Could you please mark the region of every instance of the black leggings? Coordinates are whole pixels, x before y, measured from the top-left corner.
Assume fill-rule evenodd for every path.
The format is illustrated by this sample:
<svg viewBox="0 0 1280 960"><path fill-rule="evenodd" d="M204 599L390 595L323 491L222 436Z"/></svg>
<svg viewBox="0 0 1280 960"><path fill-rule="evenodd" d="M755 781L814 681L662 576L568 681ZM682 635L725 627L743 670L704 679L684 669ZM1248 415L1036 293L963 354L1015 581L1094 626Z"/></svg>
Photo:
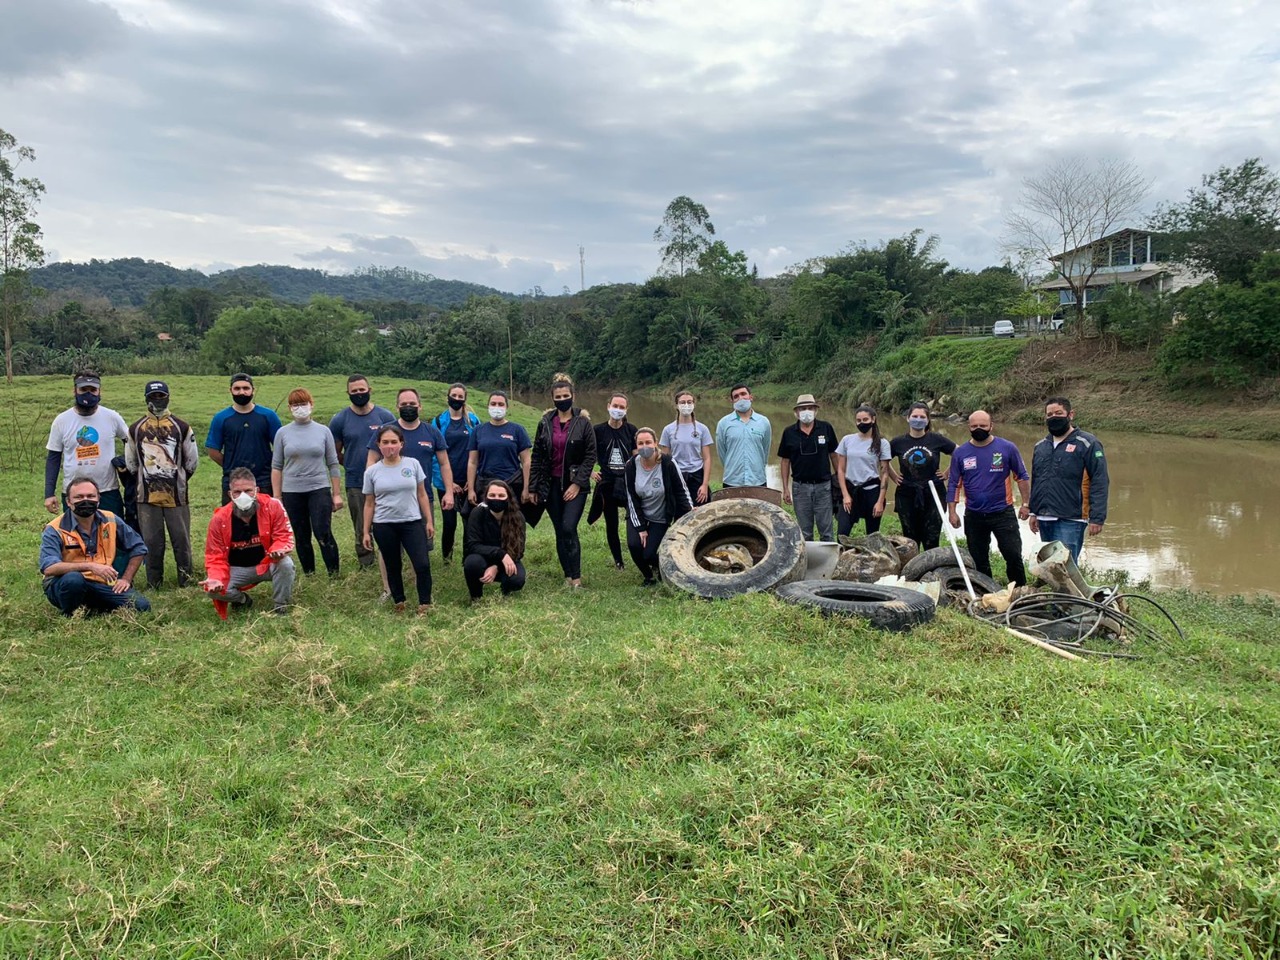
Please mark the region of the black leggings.
<svg viewBox="0 0 1280 960"><path fill-rule="evenodd" d="M447 560L452 554L460 518L465 522L470 510L470 503L466 494L455 494L455 507L451 510L445 510L441 504L442 531L441 548L442 557ZM439 490L436 496L442 496Z"/></svg>
<svg viewBox="0 0 1280 960"><path fill-rule="evenodd" d="M416 576L416 584L419 604L430 604L432 588L428 543L424 522L418 520L393 523L373 523L371 532L383 557L389 589L394 603L405 602L401 549L407 554Z"/></svg>
<svg viewBox="0 0 1280 960"><path fill-rule="evenodd" d="M553 522L556 540L557 555L565 577L574 580L581 578L581 549L578 527L587 500L586 491L582 489L574 500L564 501L560 478L553 478L547 502L547 513Z"/></svg>
<svg viewBox="0 0 1280 960"><path fill-rule="evenodd" d="M616 566L621 566L623 562L622 548L619 532L619 511L625 508L625 502L615 498L612 492L614 488L612 483L606 480L601 482L607 485L601 490L602 504L602 513L605 524L606 537L610 551Z"/></svg>
<svg viewBox="0 0 1280 960"><path fill-rule="evenodd" d="M704 471L700 469L696 471L686 473L682 472L683 477L689 493L691 503L694 507L698 505L697 497L698 491L704 480Z"/></svg>
<svg viewBox="0 0 1280 960"><path fill-rule="evenodd" d="M869 485L854 487L846 481L846 485L850 487L852 506L852 512L845 512L842 501L838 516L838 535L848 535L859 519L865 519L865 532L869 534L879 532L882 518L873 516L875 506L879 499L880 491L879 480Z"/></svg>
<svg viewBox="0 0 1280 960"><path fill-rule="evenodd" d="M658 548L668 528L668 523L650 521L648 525L647 543L642 546L640 539L641 531L628 524L627 534L629 550L633 561L646 581L654 579L658 569Z"/></svg>
<svg viewBox="0 0 1280 960"><path fill-rule="evenodd" d="M281 500L294 531L296 552L304 574L315 573L315 555L312 543L313 533L329 575L336 575L339 571L339 556L338 547L332 533L333 502L331 489L320 489L302 493L283 492Z"/></svg>
<svg viewBox="0 0 1280 960"><path fill-rule="evenodd" d="M481 580L490 563L479 554L468 554L463 560L463 572L471 599L480 599L484 585ZM497 563L497 574L494 582L499 583L503 595L518 591L524 586L526 578L525 568L520 561L516 561L516 572L508 577L502 563Z"/></svg>

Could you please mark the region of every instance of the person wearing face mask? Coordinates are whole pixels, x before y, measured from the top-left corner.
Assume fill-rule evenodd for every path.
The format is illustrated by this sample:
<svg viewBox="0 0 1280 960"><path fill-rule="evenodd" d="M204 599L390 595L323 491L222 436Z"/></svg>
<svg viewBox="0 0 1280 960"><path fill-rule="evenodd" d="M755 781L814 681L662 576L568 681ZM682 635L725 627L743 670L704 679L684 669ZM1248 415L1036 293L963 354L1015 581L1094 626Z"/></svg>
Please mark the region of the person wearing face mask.
<svg viewBox="0 0 1280 960"><path fill-rule="evenodd" d="M243 466L253 472L260 488L271 489L271 468L274 439L282 424L274 410L257 406L254 401L255 391L253 379L248 373L237 373L231 377L230 388L233 404L213 416L205 443L206 450L211 459L222 468L222 504L230 502L229 481L231 470Z"/></svg>
<svg viewBox="0 0 1280 960"><path fill-rule="evenodd" d="M418 461L402 455L405 448L405 436L397 424L387 424L375 432L382 458L369 466L364 477L365 502L363 520L363 540L370 549L376 539L383 560L392 601L397 612L404 612L406 597L402 573L402 552L408 556L416 576L419 616L427 614L432 601L429 540L434 534L433 510L426 490L427 474Z"/></svg>
<svg viewBox="0 0 1280 960"><path fill-rule="evenodd" d="M484 499L484 492L490 480L501 480L516 492L518 506L521 492L529 490L532 444L524 427L508 420L509 401L506 392L495 390L488 397L489 422L480 424L471 434L468 450L467 485L469 497L473 505Z"/></svg>
<svg viewBox="0 0 1280 960"><path fill-rule="evenodd" d="M327 427L313 420L313 397L306 389L295 389L287 396L292 422L282 427L276 435L271 462L272 497L282 502L295 532L297 553L303 572L309 575L315 573L315 555L311 538L318 544L328 573L332 577L339 573L339 550L332 532L332 515L343 508L341 473L334 438Z"/></svg>
<svg viewBox="0 0 1280 960"><path fill-rule="evenodd" d="M993 435L992 419L986 411L977 410L970 415L968 423L971 440L958 446L951 457L947 494L949 522L954 529L961 526L956 505L962 488L965 500L964 530L968 548L977 570L987 576L992 576L990 561L990 542L993 534L1005 563L1009 582L1021 585L1027 583L1018 520L1028 518L1029 477L1017 447L1009 441ZM1019 512L1015 517L1013 490L1015 480L1022 500Z"/></svg>
<svg viewBox="0 0 1280 960"><path fill-rule="evenodd" d="M588 500L592 473L597 460L597 448L594 428L587 412L573 404L573 383L566 373L558 373L553 376L551 390L553 407L545 412L536 430L532 449L529 487L538 504L544 505L554 526L558 559L567 582L574 590L581 587L581 547L577 528Z"/></svg>
<svg viewBox="0 0 1280 960"><path fill-rule="evenodd" d="M816 525L818 540L825 542L834 542L831 482L837 467L837 436L831 424L816 417L818 404L812 393L799 396L794 407L797 422L784 429L778 451L781 468L782 497L784 503L792 504L805 541L812 541Z"/></svg>
<svg viewBox="0 0 1280 960"><path fill-rule="evenodd" d="M480 489L481 500L471 511L466 523L463 546L463 570L470 597L473 602L482 598L484 585L499 583L503 597L519 590L525 585L526 573L522 563L526 539L526 525L524 517L518 506L515 491L503 481L493 480Z"/></svg>
<svg viewBox="0 0 1280 960"><path fill-rule="evenodd" d="M693 509L692 498L683 476L672 457L661 453L658 447L658 435L652 428L642 427L636 433L636 456L627 462L625 477L627 495L628 547L633 561L643 577L642 586L651 587L657 584L659 547L670 525Z"/></svg>
<svg viewBox="0 0 1280 960"><path fill-rule="evenodd" d="M624 567L618 525L619 510L626 504L625 477L625 464L635 453L636 428L627 420L629 401L625 394L617 393L609 398L608 420L594 427L597 456L597 461L590 478L597 484L588 516L588 524L592 524L599 516L604 516L607 541L616 569L621 571Z"/></svg>
<svg viewBox="0 0 1280 960"><path fill-rule="evenodd" d="M362 490L364 475L368 461L368 443L379 427L394 420L395 415L384 407L374 404L368 378L361 374L351 374L347 381L347 395L350 403L331 418L328 427L333 436L336 450L344 471L346 501L355 536L355 549L360 569L371 568L375 561L375 551L364 544L363 531L364 497Z"/></svg>
<svg viewBox="0 0 1280 960"><path fill-rule="evenodd" d="M74 476L66 489L67 505L62 516L49 522L42 533L38 563L47 600L68 618L82 607L91 615L129 606L144 612L150 610L150 601L133 589L134 578L147 553L147 547L140 536L112 512L100 508L101 498L96 482L89 476Z"/></svg>
<svg viewBox="0 0 1280 960"><path fill-rule="evenodd" d="M87 477L97 484L102 508L118 515L124 515L124 502L119 489L119 480L114 464L116 440L128 441L128 427L118 412L101 405L101 381L97 373L83 372L73 377L74 391L73 406L59 414L53 421L46 446L47 452L45 475L45 506L50 514L59 514L66 502L66 491L73 477ZM59 469L63 476L63 495L60 502L56 492Z"/></svg>
<svg viewBox="0 0 1280 960"><path fill-rule="evenodd" d="M130 426L125 451L126 468L136 476L135 491L140 533L148 548L146 571L148 588L158 588L163 582L167 532L173 548L179 588L187 586L193 575L192 545L190 528L189 483L198 466L198 450L194 433L189 423L171 414L169 388L164 381L152 381L145 385L144 396L148 413Z"/></svg>
<svg viewBox="0 0 1280 960"><path fill-rule="evenodd" d="M948 438L932 430L928 405L917 401L909 407L907 414L908 432L890 440L890 453L899 465L895 471L892 461L888 465L889 476L896 485L895 505L904 535L917 542L922 551L939 546L942 520L928 485L933 484L938 496L938 502L945 502L946 486L942 465L942 456L953 456L957 445Z"/></svg>
<svg viewBox="0 0 1280 960"><path fill-rule="evenodd" d="M459 518L465 520L470 511L471 503L466 486L467 466L471 433L480 426L480 420L467 403L468 391L463 383L454 383L449 386L445 407L434 419L433 424L444 438L451 475L451 483L446 487L440 463L433 463L431 474L432 487L443 500L444 493L453 493L453 507L449 509L442 508L442 527L441 558L448 563L452 555Z"/></svg>
<svg viewBox="0 0 1280 960"><path fill-rule="evenodd" d="M753 401L750 388L744 384L736 384L729 392L734 411L718 421L715 433L715 444L723 466L723 487L767 485L767 460L772 443L772 430L770 420L753 410Z"/></svg>
<svg viewBox="0 0 1280 960"><path fill-rule="evenodd" d="M1045 419L1048 435L1034 445L1032 462L1030 508L1033 515L1030 524L1032 532L1038 532L1043 542L1060 541L1068 547L1074 561L1078 562L1086 532L1091 536L1099 535L1107 518L1109 483L1108 466L1103 446L1096 436L1074 427L1074 411L1068 398L1050 397L1045 404Z"/></svg>
<svg viewBox="0 0 1280 960"><path fill-rule="evenodd" d="M842 438L837 448L837 475L842 500L838 519L838 535L847 536L860 519L864 521L867 534L878 532L886 501L888 477L887 463L891 456L890 443L881 437L877 421L877 413L874 407L864 404L855 409L855 424L857 431Z"/></svg>
<svg viewBox="0 0 1280 960"><path fill-rule="evenodd" d="M675 396L677 419L663 428L660 439L660 448L663 453L671 456L677 464L694 499L695 505L707 503L710 494L709 485L714 438L710 429L705 423L697 421L695 415L696 397L689 390L681 390Z"/></svg>
<svg viewBox="0 0 1280 960"><path fill-rule="evenodd" d="M200 584L209 594L220 617L226 619L228 607L247 610L252 606L252 599L246 591L252 585L271 582L274 615L284 614L291 603L296 576L295 565L290 555L295 545L294 533L283 504L259 490L254 474L249 468L233 468L229 481L232 499L213 514L208 527L205 550L206 579Z"/></svg>

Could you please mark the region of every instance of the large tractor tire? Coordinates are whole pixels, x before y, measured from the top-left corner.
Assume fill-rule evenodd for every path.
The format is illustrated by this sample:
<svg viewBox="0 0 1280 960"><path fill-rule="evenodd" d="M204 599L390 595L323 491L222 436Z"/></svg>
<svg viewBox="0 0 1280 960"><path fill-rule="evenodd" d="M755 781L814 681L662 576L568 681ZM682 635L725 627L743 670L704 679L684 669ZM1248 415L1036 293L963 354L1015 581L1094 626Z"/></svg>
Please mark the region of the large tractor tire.
<svg viewBox="0 0 1280 960"><path fill-rule="evenodd" d="M767 590L804 577L807 565L800 528L791 515L780 507L755 499L727 499L700 506L670 526L659 549L660 573L667 584L705 598L719 599L745 593ZM731 572L713 569L707 563L708 554L731 545L741 546L751 556L752 566Z"/></svg>

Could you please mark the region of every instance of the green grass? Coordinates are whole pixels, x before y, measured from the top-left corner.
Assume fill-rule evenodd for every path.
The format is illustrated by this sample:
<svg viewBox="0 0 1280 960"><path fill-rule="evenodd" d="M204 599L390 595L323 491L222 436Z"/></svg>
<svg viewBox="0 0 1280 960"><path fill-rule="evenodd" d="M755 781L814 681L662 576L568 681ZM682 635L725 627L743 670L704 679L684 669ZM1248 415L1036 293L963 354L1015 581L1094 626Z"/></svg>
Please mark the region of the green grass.
<svg viewBox="0 0 1280 960"><path fill-rule="evenodd" d="M1280 952L1277 605L1175 593L1164 597L1188 631L1187 643L1149 648L1137 663L1068 664L949 611L909 635L882 634L756 596L715 604L640 589L636 573L612 570L601 530L584 528L586 591L565 591L545 524L533 534L525 593L468 607L458 567L435 563L436 607L430 620L397 617L377 601L377 575L353 571L301 583L298 610L284 622L253 615L221 624L197 591L157 592L152 617L61 620L40 594L34 559L43 516L36 470L0 471L0 957L1270 957ZM203 426L227 396L223 379L173 377L174 410ZM64 405L65 382L23 380L5 399L42 421ZM196 479L198 529L215 501L217 474L206 461ZM106 403L141 393L142 378L109 378ZM339 408L342 382L317 390L319 411ZM259 397L284 393L284 378L262 378ZM339 543L350 558L351 531L339 521ZM431 384L428 410L444 390Z"/></svg>

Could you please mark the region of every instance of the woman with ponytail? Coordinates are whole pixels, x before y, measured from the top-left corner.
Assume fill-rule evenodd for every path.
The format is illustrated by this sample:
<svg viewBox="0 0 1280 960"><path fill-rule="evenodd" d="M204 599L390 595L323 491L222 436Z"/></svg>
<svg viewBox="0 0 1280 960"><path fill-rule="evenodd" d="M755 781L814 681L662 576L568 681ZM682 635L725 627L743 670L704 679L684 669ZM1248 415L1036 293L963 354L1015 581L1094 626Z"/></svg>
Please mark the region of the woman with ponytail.
<svg viewBox="0 0 1280 960"><path fill-rule="evenodd" d="M596 463L596 441L591 421L585 411L573 404L574 385L568 374L558 373L552 377L551 390L553 407L545 413L537 428L532 449L529 487L537 501L545 506L554 526L558 559L567 582L574 590L581 587L581 547L577 528L585 508L593 469Z"/></svg>
<svg viewBox="0 0 1280 960"><path fill-rule="evenodd" d="M874 407L864 404L855 409L855 423L858 432L844 436L837 447L837 464L842 503L838 518L838 535L847 536L859 520L864 520L867 534L878 532L885 506L888 480L887 463L891 457L889 441L882 438L877 423L877 414Z"/></svg>

